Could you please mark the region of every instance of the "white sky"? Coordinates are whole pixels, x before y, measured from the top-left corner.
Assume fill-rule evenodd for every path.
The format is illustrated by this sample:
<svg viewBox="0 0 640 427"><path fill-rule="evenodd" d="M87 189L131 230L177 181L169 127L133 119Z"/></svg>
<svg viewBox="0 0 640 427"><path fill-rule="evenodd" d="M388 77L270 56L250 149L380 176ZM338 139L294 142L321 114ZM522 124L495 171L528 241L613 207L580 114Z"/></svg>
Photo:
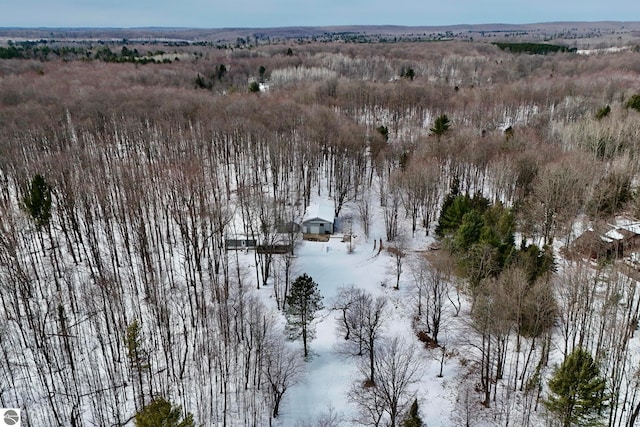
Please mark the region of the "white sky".
<svg viewBox="0 0 640 427"><path fill-rule="evenodd" d="M377 0L248 0L241 1L225 0L56 0L0 0L0 27L146 27L150 26L211 28L238 27L322 26L329 25L380 25L384 24L418 26L494 23L528 23L562 21L640 21L640 0L614 0L605 2L590 0L552 0L525 1L519 0L455 0L432 2L420 0L385 1Z"/></svg>

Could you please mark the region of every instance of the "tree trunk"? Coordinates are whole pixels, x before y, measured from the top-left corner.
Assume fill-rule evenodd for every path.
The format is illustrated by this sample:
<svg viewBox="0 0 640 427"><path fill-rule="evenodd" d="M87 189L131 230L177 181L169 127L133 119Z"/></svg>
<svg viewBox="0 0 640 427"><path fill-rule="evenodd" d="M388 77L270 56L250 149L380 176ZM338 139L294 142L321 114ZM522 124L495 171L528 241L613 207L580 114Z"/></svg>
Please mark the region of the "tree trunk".
<svg viewBox="0 0 640 427"><path fill-rule="evenodd" d="M303 323L302 328L302 334L304 350L304 356L305 358L308 357L307 337L307 328L306 324Z"/></svg>
<svg viewBox="0 0 640 427"><path fill-rule="evenodd" d="M635 426L636 419L637 419L640 414L640 403L638 403L635 408L631 416L627 425L627 427L631 427Z"/></svg>
<svg viewBox="0 0 640 427"><path fill-rule="evenodd" d="M283 394L279 392L274 390L274 405L272 415L273 418L277 418L279 414L279 408Z"/></svg>

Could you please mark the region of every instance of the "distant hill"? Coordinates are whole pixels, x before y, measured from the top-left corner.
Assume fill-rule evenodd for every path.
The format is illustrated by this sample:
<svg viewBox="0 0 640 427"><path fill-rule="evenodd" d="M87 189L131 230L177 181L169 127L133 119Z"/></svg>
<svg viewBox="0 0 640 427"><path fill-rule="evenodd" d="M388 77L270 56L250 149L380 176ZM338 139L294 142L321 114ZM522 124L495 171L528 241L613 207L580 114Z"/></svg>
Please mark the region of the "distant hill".
<svg viewBox="0 0 640 427"><path fill-rule="evenodd" d="M139 40L165 40L187 42L235 42L239 39L256 40L281 41L301 39L308 40L327 40L392 41L431 39L516 39L529 41L599 39L613 43L618 39L623 43L631 39L640 37L640 22L623 22L603 21L601 22L558 22L523 24L506 24L502 23L470 25L432 26L343 26L307 27L251 28L220 28L216 29L196 28L161 28L157 27L139 28L0 28L0 39L9 40L110 40L116 39Z"/></svg>

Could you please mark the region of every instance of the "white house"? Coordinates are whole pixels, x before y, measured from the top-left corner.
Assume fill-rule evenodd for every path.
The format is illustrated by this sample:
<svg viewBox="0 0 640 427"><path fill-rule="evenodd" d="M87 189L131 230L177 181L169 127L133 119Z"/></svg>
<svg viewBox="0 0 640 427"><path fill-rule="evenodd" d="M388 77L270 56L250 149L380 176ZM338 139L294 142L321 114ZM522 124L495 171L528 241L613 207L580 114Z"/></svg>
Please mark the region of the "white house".
<svg viewBox="0 0 640 427"><path fill-rule="evenodd" d="M318 204L313 204L308 207L302 223L302 229L303 233L314 234L332 234L334 229L334 219L335 219L333 206L326 203L320 203Z"/></svg>

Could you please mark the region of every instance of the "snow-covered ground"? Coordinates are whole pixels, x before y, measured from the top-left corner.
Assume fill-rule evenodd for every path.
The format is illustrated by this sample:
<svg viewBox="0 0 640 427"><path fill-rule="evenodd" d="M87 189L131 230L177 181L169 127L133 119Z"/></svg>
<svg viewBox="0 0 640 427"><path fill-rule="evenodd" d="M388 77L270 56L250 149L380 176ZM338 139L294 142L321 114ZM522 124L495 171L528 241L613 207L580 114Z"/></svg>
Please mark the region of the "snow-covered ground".
<svg viewBox="0 0 640 427"><path fill-rule="evenodd" d="M312 354L304 364L307 372L303 382L287 390L277 419L271 422L279 427L320 426L313 421L329 411L340 417L340 426L363 425L353 421L358 411L347 392L365 379L357 367L358 358L342 356L335 347L342 340L332 302L340 288L352 285L387 299L388 315L384 322L383 335L388 338L400 337L415 348L415 357L421 362L420 377L407 395L418 399L422 420L429 426L471 425L476 426L523 425L544 425L545 411L541 401L530 403L547 395L546 385L554 366L562 362L565 351L571 351L583 327L589 330L586 339L594 347L608 349L617 344L607 336L596 336L598 331L613 330L626 306L638 306L635 280L620 278L616 288L597 282L583 317L594 324L582 326L562 310L578 315L579 310L561 299L557 323L549 343L549 361L540 371L540 393L520 391L532 376L543 344L522 336L522 349L515 350L516 333L512 326L504 342L505 376L491 381L492 400L486 409L478 388L481 333L471 327L470 298L462 292L458 317L451 302L446 302L439 343L446 345L443 375L439 377L441 348L427 349L418 341L412 325L416 314L416 291L410 265L416 260L425 265L424 257L433 241L421 228L411 237L410 222L399 209L399 234L407 249L398 291L395 287L394 256L387 250L393 243L386 242L382 208L375 188L364 191L371 200L373 218L369 239L364 237L354 200L346 203L339 217L344 224L349 217L353 219L353 252L339 231L326 242L303 241L296 247L292 278L305 272L317 282L326 307L319 312L315 338L308 343ZM106 403L81 401L84 425L96 425L92 407L111 408L114 402L122 402L119 425L132 425L136 394L128 373L123 336L109 337L108 347L99 340L112 334L109 329L114 317L125 331L133 318L149 329L142 334L151 349L156 385L185 409L194 413L206 425L221 425L221 413L227 425L266 425L269 411L265 388L243 392L238 367L224 378L214 378L217 371L201 361L203 353L211 362L220 359L221 351L228 351L227 363L232 364L231 350L223 345L217 328L227 327L232 315L198 317L203 313L218 313L219 304L201 302L215 300L208 277L198 280L196 264L190 262L193 246L181 243L178 225L190 229L178 214L150 222L149 230L161 231L154 237L160 240L168 236L162 251L152 251L161 271L171 279L145 290L147 268L138 256L129 254L116 236L96 231L93 246L105 252L104 259L113 262L113 271L119 273L112 286L87 286L91 259L84 245L70 246L85 248L83 260L77 264L67 255L61 257L65 272L63 285L77 286L77 308L73 309L64 292L54 292L52 273L58 259L47 254L59 245L29 237L36 235L25 231L17 260L32 268L37 298L23 298L32 318L41 317L49 329L45 336L63 338L43 349L31 347L30 336L18 332L34 329L36 339L41 328L15 328L12 338L19 343L24 339L26 352L16 345L11 354L17 362L6 363L16 372L0 369L0 374L19 385L12 401L41 425L53 425L53 417L44 397L47 385L64 391L66 376L40 375L40 388L32 386L32 365L51 366L45 358L23 361L23 353L64 355L67 322L64 309L78 317L70 322L84 342L76 347L79 354L73 354L71 345L66 349L78 370L77 394L86 396L112 379L113 396L100 397ZM256 285L256 254L231 251L225 254L239 262L237 272L231 265L228 284ZM267 285L255 291L271 312L263 317L262 304L251 305L260 318L277 318L277 333L284 333L284 316L275 306L273 274ZM633 390L638 356L638 338L631 339L623 361L609 357L608 364L628 364L626 390ZM594 282L595 268L581 274L570 272L573 267L559 259L558 275L568 272L568 281L581 285L573 289L587 288ZM73 411L74 402L58 392L56 403L61 411ZM6 324L0 324L1 334L11 334L10 326L17 327L18 315L8 315ZM237 285L225 310L242 310L236 302L242 300ZM258 359L256 342L249 342L245 353L250 356L245 368ZM260 323L237 322L249 336ZM13 270L3 269L3 284L13 284ZM112 288L121 290L121 295L100 296L97 292ZM14 206L15 224L27 224L23 215ZM295 349L302 361L302 343L281 343ZM226 396L239 397L225 413ZM175 328L166 340L155 331L167 331L167 326ZM135 235L128 223L124 222L123 236ZM243 286L247 304L251 303L248 290L256 286ZM620 297L619 305L609 303L611 294ZM559 254L563 239L557 239L553 248ZM531 361L526 375L522 375L524 360ZM54 227L54 241L65 242ZM39 303L60 298L57 306ZM452 282L449 291L456 300L456 288ZM109 301L113 307L99 307L100 301ZM206 240L195 248L205 253ZM629 413L632 402L618 411ZM562 294L563 282L559 280L557 294ZM210 384L225 388L225 396ZM225 344L237 347L238 342L230 340ZM38 262L28 263L34 253ZM254 410L256 419L245 416ZM184 375L177 368L182 360ZM104 312L104 322L95 314ZM568 325L564 337L561 326ZM574 343L568 346L570 333ZM327 193L324 183L320 193Z"/></svg>
<svg viewBox="0 0 640 427"><path fill-rule="evenodd" d="M356 414L356 408L347 395L353 384L364 381L356 366L357 358L345 356L338 352L336 346L342 339L337 329L338 311L332 309L332 303L340 288L352 285L370 292L374 296L384 295L387 300L388 316L384 323L383 336L387 338L400 337L416 346L422 365L420 379L413 391L419 402L422 419L428 426L449 426L454 424L450 417L453 412L462 370L456 358L448 359L444 363L443 376L439 378L441 350L437 349L428 350L418 341L412 328L412 321L416 308L416 292L409 269L411 258L421 257L433 239L425 236L423 230L419 230L414 238L408 238L408 251L404 261L399 290L394 289L395 281L394 260L387 250L389 244L384 241L384 224L380 218L374 218L370 239L365 239L362 233L354 232L353 252L349 253L349 243L343 241L341 233L333 234L328 242L301 241L296 248L295 276L306 273L316 282L323 297L324 309L319 313L316 325L316 336L310 343L311 357L305 362L307 371L304 381L287 391L276 425L285 426L303 425L329 413L339 416L342 425L359 425L352 422ZM275 309L272 286L267 286L258 291L265 302ZM239 255L241 264L251 266L254 259L251 253ZM445 332L455 335L456 321L452 321L443 328ZM302 342L295 342L297 347L302 358ZM383 250L378 249L382 240Z"/></svg>
<svg viewBox="0 0 640 427"><path fill-rule="evenodd" d="M316 324L316 337L310 342L311 356L306 362L306 380L287 391L281 410L281 416L273 423L282 427L295 426L312 426L314 421L329 413L340 418L340 426L363 425L354 420L357 414L357 408L347 395L351 387L365 380L357 368L358 358L344 356L336 350L342 338L337 328L339 312L331 309L333 300L340 288L352 285L370 292L374 296L384 296L388 302L388 317L384 323L384 336L388 338L399 337L414 345L421 364L420 379L411 390L418 400L422 419L429 427L462 425L469 421L475 426L491 426L504 425L505 420L511 420L509 425L518 425L526 412L528 425L545 425L547 415L541 403L533 413L522 408L533 403L533 397L514 390L501 381L496 384L496 399L488 409L480 403L482 397L477 388L479 377L476 364L480 359L477 346L478 335L470 326L470 302L467 296L461 295L461 307L458 317L449 301L445 306L440 339L447 346L441 378L440 369L441 348L427 349L417 338L412 324L416 313L416 287L411 271L412 261L427 262L423 255L434 241L420 229L413 238L407 231L410 225L405 222L400 227L407 245L399 290L394 289L395 281L394 259L388 250L390 244L384 240L384 224L379 214L372 223L370 239L364 238L355 220L354 250L349 252L349 243L343 241L341 232L334 234L328 242L301 241L296 250L295 275L306 273L318 283L326 307L319 314ZM550 362L545 371L545 378L563 359L561 334L554 334L551 343ZM275 309L272 286L267 286L258 291L265 302ZM511 343L507 366L518 358ZM248 264L252 263L253 255L243 254ZM347 204L345 215L356 217ZM448 290L456 299L455 288L452 283ZM302 356L302 343L293 343ZM561 261L558 269L566 268ZM637 340L630 346L635 349ZM555 249L558 254L560 242Z"/></svg>

